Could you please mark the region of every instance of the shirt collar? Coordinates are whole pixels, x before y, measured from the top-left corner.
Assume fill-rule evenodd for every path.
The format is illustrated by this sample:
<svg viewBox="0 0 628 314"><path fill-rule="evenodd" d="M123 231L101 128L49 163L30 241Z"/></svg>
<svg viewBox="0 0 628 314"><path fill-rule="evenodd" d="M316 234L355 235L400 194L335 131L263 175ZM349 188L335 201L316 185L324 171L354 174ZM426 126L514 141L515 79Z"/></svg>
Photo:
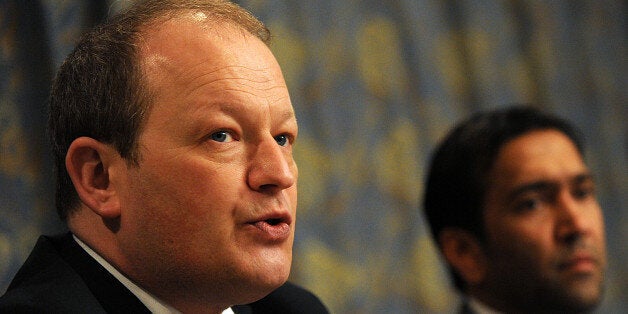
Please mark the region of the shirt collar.
<svg viewBox="0 0 628 314"><path fill-rule="evenodd" d="M478 314L502 314L501 312L497 311L473 297L469 297L468 300L468 305L472 312Z"/></svg>
<svg viewBox="0 0 628 314"><path fill-rule="evenodd" d="M179 314L182 313L169 305L147 291L138 286L120 272L86 244L73 234L74 240L93 258L118 280L138 298L148 309L152 314ZM224 314L235 314L231 308L228 308L221 313Z"/></svg>

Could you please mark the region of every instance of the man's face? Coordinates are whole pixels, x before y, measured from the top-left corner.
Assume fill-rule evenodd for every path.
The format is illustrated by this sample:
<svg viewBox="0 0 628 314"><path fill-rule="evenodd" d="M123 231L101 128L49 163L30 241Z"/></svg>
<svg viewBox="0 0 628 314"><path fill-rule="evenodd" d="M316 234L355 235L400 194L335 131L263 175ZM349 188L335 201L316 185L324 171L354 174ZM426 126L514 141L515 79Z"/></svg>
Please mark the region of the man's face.
<svg viewBox="0 0 628 314"><path fill-rule="evenodd" d="M297 124L286 85L279 66L269 50L259 39L233 26L208 24L202 14L190 14L170 20L162 26L148 30L140 48L140 59L153 99L149 114L139 140L140 161L138 166L128 166L122 176L120 239L121 248L128 260L125 268L132 279L167 301L196 297L213 298L228 305L244 300L252 301L263 296L286 281L290 272L297 200L297 167L292 155L292 145L297 136Z"/></svg>
<svg viewBox="0 0 628 314"><path fill-rule="evenodd" d="M541 130L528 133L504 144L490 173L484 213L486 236L485 250L486 256L486 275L483 287L506 312L524 308L528 312L553 311L577 311L591 308L598 303L601 296L601 288L606 261L603 216L594 192L594 183L577 149L567 136L555 130Z"/></svg>

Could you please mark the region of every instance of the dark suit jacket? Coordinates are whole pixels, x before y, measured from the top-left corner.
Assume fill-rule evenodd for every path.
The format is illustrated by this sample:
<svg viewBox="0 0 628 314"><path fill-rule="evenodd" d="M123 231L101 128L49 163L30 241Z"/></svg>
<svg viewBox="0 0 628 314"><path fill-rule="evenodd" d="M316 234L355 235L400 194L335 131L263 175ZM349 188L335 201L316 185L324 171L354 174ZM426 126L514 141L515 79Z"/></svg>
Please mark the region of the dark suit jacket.
<svg viewBox="0 0 628 314"><path fill-rule="evenodd" d="M52 237L41 236L34 249L11 283L6 293L0 299L0 313L150 313L146 307L122 284L79 246L72 238L71 233ZM251 304L233 306L234 312L240 314L275 313L329 313L325 307L316 296L306 290L290 283L286 283L266 297Z"/></svg>
<svg viewBox="0 0 628 314"><path fill-rule="evenodd" d="M460 309L459 314L474 314L476 313L472 310L467 302L465 302L461 305Z"/></svg>

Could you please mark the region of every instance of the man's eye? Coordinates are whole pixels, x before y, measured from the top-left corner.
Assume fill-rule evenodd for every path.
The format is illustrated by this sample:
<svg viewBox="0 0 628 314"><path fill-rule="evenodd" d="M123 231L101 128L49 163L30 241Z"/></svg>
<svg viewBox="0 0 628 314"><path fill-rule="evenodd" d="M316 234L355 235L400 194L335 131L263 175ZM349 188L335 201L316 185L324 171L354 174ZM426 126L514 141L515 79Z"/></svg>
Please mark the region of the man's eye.
<svg viewBox="0 0 628 314"><path fill-rule="evenodd" d="M210 136L211 140L218 142L228 142L232 141L232 136L226 131L217 131L219 132L212 133Z"/></svg>
<svg viewBox="0 0 628 314"><path fill-rule="evenodd" d="M287 145L289 141L287 136L282 134L283 135L276 136L275 139L277 143L281 146L285 146Z"/></svg>
<svg viewBox="0 0 628 314"><path fill-rule="evenodd" d="M594 197L595 195L595 191L593 187L585 187L581 188L578 188L571 192L575 199L581 200L585 199L589 197Z"/></svg>
<svg viewBox="0 0 628 314"><path fill-rule="evenodd" d="M542 200L535 198L528 198L530 199L525 199L517 203L515 207L517 211L522 212L531 211L539 208L542 204Z"/></svg>

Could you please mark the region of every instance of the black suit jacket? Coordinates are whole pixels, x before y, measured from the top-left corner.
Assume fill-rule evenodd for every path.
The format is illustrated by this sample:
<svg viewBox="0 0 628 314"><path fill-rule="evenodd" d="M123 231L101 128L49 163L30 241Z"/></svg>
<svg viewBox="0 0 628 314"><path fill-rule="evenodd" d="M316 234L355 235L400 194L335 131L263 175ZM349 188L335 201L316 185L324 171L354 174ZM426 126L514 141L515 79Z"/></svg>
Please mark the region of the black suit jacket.
<svg viewBox="0 0 628 314"><path fill-rule="evenodd" d="M72 234L68 233L63 235L51 237L44 236L40 237L35 247L26 261L14 278L6 292L0 299L0 313L150 313L146 307L122 284L79 246L72 238ZM279 313L329 313L318 298L308 291L290 283L287 283L262 299L250 304L233 306L234 312L240 314Z"/></svg>
<svg viewBox="0 0 628 314"><path fill-rule="evenodd" d="M465 302L461 305L460 309L459 314L474 314L476 313L472 310L467 302Z"/></svg>

